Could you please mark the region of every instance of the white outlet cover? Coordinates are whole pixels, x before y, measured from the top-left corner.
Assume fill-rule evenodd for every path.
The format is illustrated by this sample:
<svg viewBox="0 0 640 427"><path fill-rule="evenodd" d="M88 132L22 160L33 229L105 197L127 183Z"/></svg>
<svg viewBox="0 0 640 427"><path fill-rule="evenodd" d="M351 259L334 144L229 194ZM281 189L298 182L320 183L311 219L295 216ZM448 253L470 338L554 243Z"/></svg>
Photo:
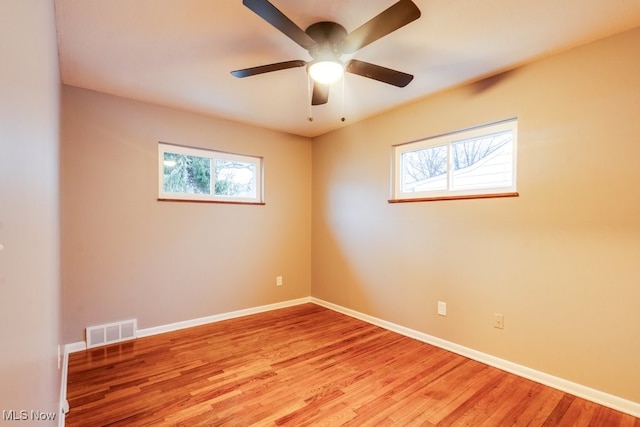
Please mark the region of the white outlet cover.
<svg viewBox="0 0 640 427"><path fill-rule="evenodd" d="M446 302L438 301L437 312L437 314L442 316L446 316L446 312L447 308L446 306Z"/></svg>
<svg viewBox="0 0 640 427"><path fill-rule="evenodd" d="M494 328L500 329L504 329L504 314L494 313Z"/></svg>

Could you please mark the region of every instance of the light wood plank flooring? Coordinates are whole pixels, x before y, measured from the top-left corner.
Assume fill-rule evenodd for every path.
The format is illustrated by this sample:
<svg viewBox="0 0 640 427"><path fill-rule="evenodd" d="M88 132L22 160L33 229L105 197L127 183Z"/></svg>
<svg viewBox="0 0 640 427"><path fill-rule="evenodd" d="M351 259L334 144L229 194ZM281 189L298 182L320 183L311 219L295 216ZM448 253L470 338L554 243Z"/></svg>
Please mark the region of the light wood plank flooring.
<svg viewBox="0 0 640 427"><path fill-rule="evenodd" d="M640 426L639 419L607 408L312 304L297 306L136 340L131 342L71 354L69 360L67 426L174 426L323 425L440 426L455 425L478 426Z"/></svg>

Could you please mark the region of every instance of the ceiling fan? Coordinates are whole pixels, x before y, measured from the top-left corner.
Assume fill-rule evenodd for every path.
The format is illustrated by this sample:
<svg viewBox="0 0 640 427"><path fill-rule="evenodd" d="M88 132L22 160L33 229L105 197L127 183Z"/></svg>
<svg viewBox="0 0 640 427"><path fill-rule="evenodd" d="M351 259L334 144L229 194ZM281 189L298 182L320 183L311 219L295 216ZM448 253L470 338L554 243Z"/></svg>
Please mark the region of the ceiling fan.
<svg viewBox="0 0 640 427"><path fill-rule="evenodd" d="M286 69L306 66L313 83L312 105L320 105L328 102L330 84L338 80L345 71L399 87L404 87L412 81L413 75L355 59L351 59L344 63L340 59L343 54L350 54L419 18L422 14L412 0L401 0L379 14L349 34L342 25L332 22L317 22L303 30L267 0L243 0L243 4L274 27L307 50L313 59L311 61L295 60L281 62L232 71L233 76L240 78Z"/></svg>

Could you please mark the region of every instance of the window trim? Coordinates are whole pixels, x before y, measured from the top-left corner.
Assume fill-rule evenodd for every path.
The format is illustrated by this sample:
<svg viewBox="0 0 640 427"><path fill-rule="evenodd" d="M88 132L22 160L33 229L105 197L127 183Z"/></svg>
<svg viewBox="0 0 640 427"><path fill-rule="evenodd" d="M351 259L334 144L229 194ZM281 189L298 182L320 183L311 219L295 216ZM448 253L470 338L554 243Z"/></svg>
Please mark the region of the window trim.
<svg viewBox="0 0 640 427"><path fill-rule="evenodd" d="M168 143L162 142L158 142L158 201L190 202L211 203L236 204L265 205L264 198L264 161L263 157L216 150ZM171 153L210 158L213 162L218 159L225 160L232 160L255 164L256 198L246 197L220 196L213 194L197 194L164 192L164 153ZM215 181L212 174L212 180L211 185L215 187Z"/></svg>
<svg viewBox="0 0 640 427"><path fill-rule="evenodd" d="M506 119L470 127L399 144L393 145L391 152L391 175L390 198L387 203L397 203L427 201L486 198L513 197L519 196L517 189L517 129L518 121L516 116ZM458 190L453 190L449 188L451 180L451 145L458 141L480 137L506 131L511 130L513 135L512 146L512 186ZM448 154L447 175L447 190L433 190L413 192L401 192L402 179L401 160L403 153L410 152L440 145L446 145Z"/></svg>

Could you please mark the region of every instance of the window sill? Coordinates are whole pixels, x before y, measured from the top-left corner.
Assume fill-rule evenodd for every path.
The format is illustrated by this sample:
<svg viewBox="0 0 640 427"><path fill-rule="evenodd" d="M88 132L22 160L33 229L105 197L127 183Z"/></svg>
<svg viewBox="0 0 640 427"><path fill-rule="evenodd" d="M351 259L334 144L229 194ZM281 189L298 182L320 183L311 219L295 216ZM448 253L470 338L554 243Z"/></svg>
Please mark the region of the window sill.
<svg viewBox="0 0 640 427"><path fill-rule="evenodd" d="M247 205L266 205L266 202L252 202L234 201L212 200L196 200L182 199L162 198L158 198L157 201L168 202L174 202L197 203L203 203L224 204Z"/></svg>
<svg viewBox="0 0 640 427"><path fill-rule="evenodd" d="M431 197L421 198L399 199L389 199L387 203L398 203L421 202L439 201L446 200L473 199L497 198L512 197L519 197L519 192L510 192L508 193L482 194L470 195L459 195L445 196Z"/></svg>

